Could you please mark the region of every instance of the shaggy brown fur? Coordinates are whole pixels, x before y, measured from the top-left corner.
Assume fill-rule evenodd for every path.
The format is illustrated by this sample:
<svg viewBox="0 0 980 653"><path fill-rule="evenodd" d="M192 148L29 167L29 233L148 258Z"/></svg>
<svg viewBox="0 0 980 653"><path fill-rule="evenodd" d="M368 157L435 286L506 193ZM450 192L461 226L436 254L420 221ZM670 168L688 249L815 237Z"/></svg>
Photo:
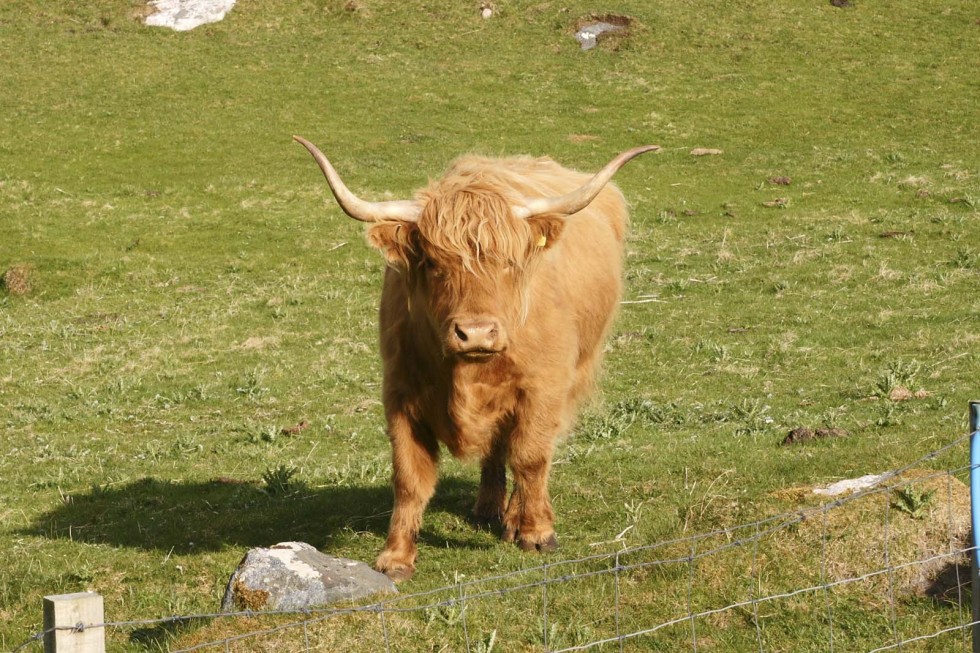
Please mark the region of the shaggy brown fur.
<svg viewBox="0 0 980 653"><path fill-rule="evenodd" d="M398 581L413 574L417 552L416 541L424 509L435 491L440 444L455 456L481 460L481 482L475 506L476 518L501 524L504 540L513 541L526 550L550 550L557 546L547 485L556 440L570 429L579 405L592 388L605 337L621 297L622 250L627 221L626 204L617 188L609 184L587 208L570 217L547 215L520 221L509 210L525 197L559 196L573 191L591 178L543 158L490 159L471 156L460 158L445 176L417 194L424 206L418 223L384 222L370 226L367 238L388 260L380 308L380 337L384 368L383 398L393 455L395 506L386 545L375 566ZM459 350L459 324L473 322L490 326L492 351L473 353ZM513 491L507 500L506 467L512 469Z"/></svg>

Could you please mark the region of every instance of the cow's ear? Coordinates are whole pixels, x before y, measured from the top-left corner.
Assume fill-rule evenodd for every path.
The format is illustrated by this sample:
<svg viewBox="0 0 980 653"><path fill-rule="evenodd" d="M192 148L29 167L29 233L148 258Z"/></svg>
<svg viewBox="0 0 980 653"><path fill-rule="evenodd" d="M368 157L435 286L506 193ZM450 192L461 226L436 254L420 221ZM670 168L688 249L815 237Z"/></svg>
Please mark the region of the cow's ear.
<svg viewBox="0 0 980 653"><path fill-rule="evenodd" d="M418 250L417 243L417 227L413 223L399 222L380 222L372 225L367 232L367 239L369 244L381 251L388 263L396 266L408 268L415 257Z"/></svg>
<svg viewBox="0 0 980 653"><path fill-rule="evenodd" d="M558 240L562 233L565 226L565 219L562 217L554 216L539 216L528 219L532 234L532 250L544 250L553 246Z"/></svg>

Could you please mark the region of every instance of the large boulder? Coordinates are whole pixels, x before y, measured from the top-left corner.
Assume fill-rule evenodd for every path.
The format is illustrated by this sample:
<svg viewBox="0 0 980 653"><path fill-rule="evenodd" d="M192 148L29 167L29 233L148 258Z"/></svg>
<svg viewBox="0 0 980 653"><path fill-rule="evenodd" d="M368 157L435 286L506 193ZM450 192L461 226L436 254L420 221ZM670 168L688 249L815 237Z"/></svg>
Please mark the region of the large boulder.
<svg viewBox="0 0 980 653"><path fill-rule="evenodd" d="M229 580L221 606L223 611L248 610L299 610L362 598L381 592L397 593L393 582L386 576L373 570L363 562L322 554L309 544L298 542L285 542L266 548L254 548L247 553Z"/></svg>

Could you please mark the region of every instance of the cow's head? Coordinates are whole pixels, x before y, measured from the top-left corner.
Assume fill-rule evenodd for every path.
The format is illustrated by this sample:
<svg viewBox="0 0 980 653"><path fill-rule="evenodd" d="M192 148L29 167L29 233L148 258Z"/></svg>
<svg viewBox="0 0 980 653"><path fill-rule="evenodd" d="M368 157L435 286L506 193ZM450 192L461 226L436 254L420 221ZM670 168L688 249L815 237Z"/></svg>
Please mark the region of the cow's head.
<svg viewBox="0 0 980 653"><path fill-rule="evenodd" d="M638 147L620 154L583 186L568 195L545 198L529 198L507 195L509 191L489 182L485 184L471 178L446 180L420 195L420 199L407 201L365 202L349 191L325 156L312 143L294 136L312 154L324 174L341 208L352 218L371 223L367 240L382 252L389 264L405 274L409 289L409 310L424 309L424 315L440 338L445 354L472 360L493 356L507 349L509 333L525 319L528 310L527 283L540 256L560 239L566 217L587 207L623 164L645 152L656 150L657 146Z"/></svg>

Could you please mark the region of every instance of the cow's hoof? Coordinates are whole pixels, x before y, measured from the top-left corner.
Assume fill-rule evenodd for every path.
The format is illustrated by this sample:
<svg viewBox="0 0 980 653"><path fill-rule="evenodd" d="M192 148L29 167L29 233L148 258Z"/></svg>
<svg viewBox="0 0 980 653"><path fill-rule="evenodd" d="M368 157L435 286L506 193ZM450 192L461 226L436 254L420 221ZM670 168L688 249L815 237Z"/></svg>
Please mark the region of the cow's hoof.
<svg viewBox="0 0 980 653"><path fill-rule="evenodd" d="M383 573L393 581L397 583L409 580L413 576L415 571L414 567L406 566L398 566L384 570Z"/></svg>
<svg viewBox="0 0 980 653"><path fill-rule="evenodd" d="M518 534L517 537L507 541L516 541L517 545L524 551L537 552L550 552L558 549L558 544L556 535L552 532L549 536L542 538L528 538Z"/></svg>
<svg viewBox="0 0 980 653"><path fill-rule="evenodd" d="M410 579L413 575L415 571L414 565L406 563L393 561L384 554L381 554L375 564L375 569L384 574L396 583L402 582Z"/></svg>
<svg viewBox="0 0 980 653"><path fill-rule="evenodd" d="M477 506L472 513L472 520L474 524L487 527L493 527L501 525L503 520L502 513L499 509L491 508L488 509Z"/></svg>

